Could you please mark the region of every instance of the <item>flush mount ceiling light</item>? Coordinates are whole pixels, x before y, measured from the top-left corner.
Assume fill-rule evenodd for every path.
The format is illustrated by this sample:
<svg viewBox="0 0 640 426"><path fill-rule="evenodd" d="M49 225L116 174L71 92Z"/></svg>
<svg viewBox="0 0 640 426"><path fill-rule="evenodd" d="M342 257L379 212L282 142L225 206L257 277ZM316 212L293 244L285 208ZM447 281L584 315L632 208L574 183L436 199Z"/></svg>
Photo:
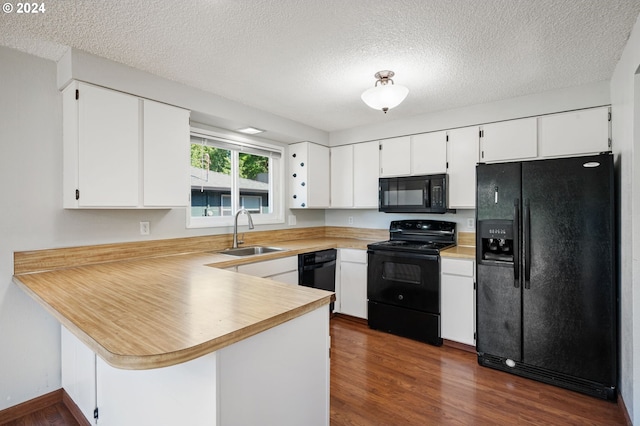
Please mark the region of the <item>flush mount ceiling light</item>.
<svg viewBox="0 0 640 426"><path fill-rule="evenodd" d="M396 85L392 79L395 74L393 71L386 70L375 73L375 77L377 80L374 87L367 90L361 95L363 102L372 108L382 110L385 114L390 109L396 107L405 99L409 92L408 88L400 85Z"/></svg>
<svg viewBox="0 0 640 426"><path fill-rule="evenodd" d="M260 129L252 127L247 127L245 128L237 129L237 131L243 133L252 135L261 133L265 131L265 130Z"/></svg>

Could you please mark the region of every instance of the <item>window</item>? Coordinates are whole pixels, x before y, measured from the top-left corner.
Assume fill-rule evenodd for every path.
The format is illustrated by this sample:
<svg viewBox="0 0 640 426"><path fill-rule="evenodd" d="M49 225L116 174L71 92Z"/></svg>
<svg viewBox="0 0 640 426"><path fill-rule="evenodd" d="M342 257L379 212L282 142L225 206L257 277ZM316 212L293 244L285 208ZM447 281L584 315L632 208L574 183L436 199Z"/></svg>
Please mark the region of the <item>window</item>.
<svg viewBox="0 0 640 426"><path fill-rule="evenodd" d="M245 208L251 213L254 223L283 223L283 164L282 157L283 147L256 142L235 141L194 129L191 138L191 204L188 210L188 227L199 227L230 226L233 222L233 215L241 208Z"/></svg>

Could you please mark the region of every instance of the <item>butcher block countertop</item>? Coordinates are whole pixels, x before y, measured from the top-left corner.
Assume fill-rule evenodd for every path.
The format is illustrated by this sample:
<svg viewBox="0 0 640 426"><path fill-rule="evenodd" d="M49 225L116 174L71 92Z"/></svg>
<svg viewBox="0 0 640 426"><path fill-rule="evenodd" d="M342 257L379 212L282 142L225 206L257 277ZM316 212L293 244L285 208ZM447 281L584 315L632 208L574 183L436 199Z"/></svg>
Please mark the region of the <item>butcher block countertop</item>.
<svg viewBox="0 0 640 426"><path fill-rule="evenodd" d="M328 304L336 299L333 293L301 286L293 286L221 269L243 264L296 255L302 253L332 248L366 249L368 243L381 240L378 235L371 235L371 239L330 237L310 235L310 237L268 244L285 250L258 255L239 257L219 253L221 249L174 254L175 248L168 249L166 242L147 242L148 246L156 245L155 257L136 257L143 243L129 243L14 253L14 282L41 304L61 323L111 366L124 369L148 369L168 366L192 360L247 338ZM458 247L451 250L452 257L465 257L470 254ZM207 246L199 239L176 239L180 242L199 243L199 249ZM122 251L128 251L130 260L122 260ZM150 256L147 246L144 256Z"/></svg>

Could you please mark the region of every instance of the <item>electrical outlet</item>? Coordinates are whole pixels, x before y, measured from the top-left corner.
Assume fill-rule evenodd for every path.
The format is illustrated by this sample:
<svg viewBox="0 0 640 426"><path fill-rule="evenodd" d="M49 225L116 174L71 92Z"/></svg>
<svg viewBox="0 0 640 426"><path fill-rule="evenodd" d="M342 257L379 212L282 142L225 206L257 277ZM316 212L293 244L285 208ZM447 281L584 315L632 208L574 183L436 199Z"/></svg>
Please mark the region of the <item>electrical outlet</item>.
<svg viewBox="0 0 640 426"><path fill-rule="evenodd" d="M475 229L475 219L473 218L468 218L467 221L467 228L470 229Z"/></svg>
<svg viewBox="0 0 640 426"><path fill-rule="evenodd" d="M139 225L140 227L140 235L149 235L150 233L150 222L146 221L142 222L142 220Z"/></svg>
<svg viewBox="0 0 640 426"><path fill-rule="evenodd" d="M348 219L348 223L349 225L353 225L354 221L352 216L349 216Z"/></svg>

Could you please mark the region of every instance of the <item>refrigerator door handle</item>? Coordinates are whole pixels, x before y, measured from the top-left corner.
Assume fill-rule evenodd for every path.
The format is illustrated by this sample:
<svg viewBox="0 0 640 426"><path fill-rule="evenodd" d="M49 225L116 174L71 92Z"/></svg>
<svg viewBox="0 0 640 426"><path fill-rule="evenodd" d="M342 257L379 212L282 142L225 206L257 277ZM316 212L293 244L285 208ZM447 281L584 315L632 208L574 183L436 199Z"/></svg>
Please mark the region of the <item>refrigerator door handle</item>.
<svg viewBox="0 0 640 426"><path fill-rule="evenodd" d="M514 266L514 287L519 288L520 277L519 270L519 233L519 223L520 219L519 214L519 199L515 199L514 204L513 244L513 254L514 258L513 262Z"/></svg>
<svg viewBox="0 0 640 426"><path fill-rule="evenodd" d="M529 201L527 198L524 202L523 239L524 261L524 277L525 281L524 288L526 289L530 289L531 256L530 249L530 208Z"/></svg>

